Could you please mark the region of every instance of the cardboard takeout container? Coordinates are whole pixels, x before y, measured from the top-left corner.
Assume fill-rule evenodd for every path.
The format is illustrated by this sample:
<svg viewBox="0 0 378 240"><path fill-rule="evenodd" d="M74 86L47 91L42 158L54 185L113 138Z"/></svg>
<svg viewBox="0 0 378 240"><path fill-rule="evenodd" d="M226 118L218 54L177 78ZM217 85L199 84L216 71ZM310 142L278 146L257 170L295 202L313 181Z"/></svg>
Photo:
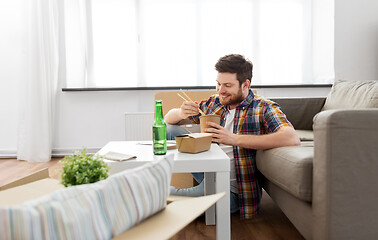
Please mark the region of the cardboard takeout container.
<svg viewBox="0 0 378 240"><path fill-rule="evenodd" d="M208 124L207 126L207 122L213 122L219 125L220 123L220 115L216 115L212 114L213 115L204 115L199 117L200 123L200 127L202 134L204 131L204 129L209 128L211 127Z"/></svg>
<svg viewBox="0 0 378 240"><path fill-rule="evenodd" d="M144 220L139 224L112 238L121 240L128 239L169 239L218 201L226 193L220 193L216 194L201 197L191 197L169 196L167 202L166 208L152 216ZM49 178L48 170L47 168L0 187L0 206L20 204L26 201L38 198L55 191L64 188L58 180Z"/></svg>
<svg viewBox="0 0 378 240"><path fill-rule="evenodd" d="M177 147L179 152L190 153L196 153L206 151L210 149L212 139L212 135L208 133L190 133L192 134L188 134L177 136L175 138Z"/></svg>

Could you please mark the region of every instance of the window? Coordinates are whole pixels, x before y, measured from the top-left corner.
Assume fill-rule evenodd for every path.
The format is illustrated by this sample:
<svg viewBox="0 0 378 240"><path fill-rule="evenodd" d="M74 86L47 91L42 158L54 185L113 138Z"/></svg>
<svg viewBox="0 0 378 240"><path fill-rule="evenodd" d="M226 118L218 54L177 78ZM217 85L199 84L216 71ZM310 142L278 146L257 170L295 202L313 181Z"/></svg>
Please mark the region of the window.
<svg viewBox="0 0 378 240"><path fill-rule="evenodd" d="M140 0L67 0L65 5L66 53L66 88L151 87L200 86L214 86L216 75L214 65L219 58L229 53L239 53L250 59L254 65L253 85L277 85L315 83L320 82L314 78L313 68L312 27L312 0Z"/></svg>

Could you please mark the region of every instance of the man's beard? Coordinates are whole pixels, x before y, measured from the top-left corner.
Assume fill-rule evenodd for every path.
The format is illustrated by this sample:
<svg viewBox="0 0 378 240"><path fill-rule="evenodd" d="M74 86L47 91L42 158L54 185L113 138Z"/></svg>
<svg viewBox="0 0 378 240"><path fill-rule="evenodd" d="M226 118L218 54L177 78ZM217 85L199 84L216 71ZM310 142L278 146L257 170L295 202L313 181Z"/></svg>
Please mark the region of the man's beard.
<svg viewBox="0 0 378 240"><path fill-rule="evenodd" d="M224 103L221 99L220 101L222 105L226 105L227 106L232 105L236 105L242 102L244 99L243 97L241 87L236 95L228 95L226 96L229 97L231 96L231 98L225 102Z"/></svg>

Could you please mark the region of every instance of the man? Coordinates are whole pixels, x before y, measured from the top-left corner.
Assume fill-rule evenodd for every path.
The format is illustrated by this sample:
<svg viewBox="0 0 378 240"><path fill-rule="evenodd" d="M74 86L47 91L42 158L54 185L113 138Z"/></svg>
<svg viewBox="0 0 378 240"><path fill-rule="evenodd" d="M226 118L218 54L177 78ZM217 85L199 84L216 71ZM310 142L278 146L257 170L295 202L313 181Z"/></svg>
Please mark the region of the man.
<svg viewBox="0 0 378 240"><path fill-rule="evenodd" d="M217 142L230 158L231 170L230 182L231 190L230 199L232 212L240 210L241 219L248 219L256 216L259 212L262 191L259 174L256 165L256 150L261 150L279 147L299 145L300 141L291 124L277 104L254 95L250 88L253 65L241 55L231 54L220 58L214 67L218 73L216 81L218 95L213 95L207 100L200 103L185 101L180 108L170 110L165 117L166 124L176 124L182 120L187 118L195 123L199 123L199 108L207 114L217 114L221 116L221 124L209 123L206 132L211 133L213 137L213 142ZM203 193L203 174L192 174L201 185L188 189L171 189L171 193L178 195L191 195L196 196Z"/></svg>

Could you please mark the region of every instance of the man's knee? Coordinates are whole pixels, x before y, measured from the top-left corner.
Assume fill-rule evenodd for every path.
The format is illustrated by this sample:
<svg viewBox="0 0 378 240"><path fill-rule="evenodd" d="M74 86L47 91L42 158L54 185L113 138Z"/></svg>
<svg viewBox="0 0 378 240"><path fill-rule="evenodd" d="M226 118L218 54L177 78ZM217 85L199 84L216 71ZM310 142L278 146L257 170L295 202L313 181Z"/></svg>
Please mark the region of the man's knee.
<svg viewBox="0 0 378 240"><path fill-rule="evenodd" d="M176 135L177 136L184 134L190 133L185 129L178 125L175 125L167 124L167 140L174 140Z"/></svg>

